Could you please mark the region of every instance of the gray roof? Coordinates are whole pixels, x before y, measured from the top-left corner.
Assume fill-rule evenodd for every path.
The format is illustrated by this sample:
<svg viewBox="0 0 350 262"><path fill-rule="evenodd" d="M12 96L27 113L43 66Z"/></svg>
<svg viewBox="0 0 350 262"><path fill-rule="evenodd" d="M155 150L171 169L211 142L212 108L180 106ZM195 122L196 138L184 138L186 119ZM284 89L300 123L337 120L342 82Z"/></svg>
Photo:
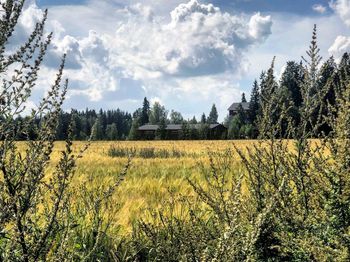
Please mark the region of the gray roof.
<svg viewBox="0 0 350 262"><path fill-rule="evenodd" d="M237 111L240 104L241 104L244 110L249 110L249 104L251 103L247 102L243 102L245 103L234 103L227 109L230 111Z"/></svg>
<svg viewBox="0 0 350 262"><path fill-rule="evenodd" d="M149 124L141 126L137 129L139 130L146 131L154 131L158 129L159 127L159 125L147 125Z"/></svg>
<svg viewBox="0 0 350 262"><path fill-rule="evenodd" d="M138 129L138 130L143 131L156 131L159 127L159 125L155 125L145 124L147 125L140 126ZM182 124L169 124L168 126L167 124L166 130L182 130ZM198 129L201 127L201 124L189 124L190 129L191 128ZM210 124L209 127L211 129L215 128L222 125L223 124Z"/></svg>

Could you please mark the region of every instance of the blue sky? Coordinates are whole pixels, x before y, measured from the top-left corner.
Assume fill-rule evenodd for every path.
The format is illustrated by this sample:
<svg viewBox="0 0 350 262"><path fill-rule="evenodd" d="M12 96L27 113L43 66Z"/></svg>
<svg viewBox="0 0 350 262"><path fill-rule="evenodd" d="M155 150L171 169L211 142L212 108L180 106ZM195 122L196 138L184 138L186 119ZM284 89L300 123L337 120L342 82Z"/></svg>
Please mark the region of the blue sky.
<svg viewBox="0 0 350 262"><path fill-rule="evenodd" d="M227 108L233 102L240 100L242 92L249 94L254 79L259 77L260 72L268 68L273 57L276 56L276 78L280 75L287 60L299 60L304 54L310 40L313 23L319 26L319 44L324 58L334 55L337 60L343 52L350 51L350 0L177 0L35 0L28 0L14 44L28 35L35 22L40 20L43 8L49 8L49 17L46 30L54 32L54 39L45 61L42 74L29 107L36 105L53 79L60 58L63 53L68 53L66 75L70 80L69 92L65 105L65 109L103 108L107 109L120 108L131 112L141 105L143 97L147 96L152 102L158 101L165 105L169 110L173 109L182 112L185 117L200 116L202 112L207 113L214 102L218 106L221 121L225 117Z"/></svg>

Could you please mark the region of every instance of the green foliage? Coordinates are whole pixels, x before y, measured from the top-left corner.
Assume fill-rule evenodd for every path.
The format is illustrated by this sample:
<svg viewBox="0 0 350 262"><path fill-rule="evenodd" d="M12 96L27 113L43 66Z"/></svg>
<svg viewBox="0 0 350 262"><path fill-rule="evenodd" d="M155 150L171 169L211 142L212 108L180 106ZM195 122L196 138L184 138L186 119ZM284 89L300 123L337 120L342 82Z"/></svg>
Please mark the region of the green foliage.
<svg viewBox="0 0 350 262"><path fill-rule="evenodd" d="M167 133L166 126L167 128L166 119L167 118L163 117L160 120L159 127L157 131L156 132L156 139L163 140L165 140L167 137Z"/></svg>
<svg viewBox="0 0 350 262"><path fill-rule="evenodd" d="M184 120L180 112L175 112L177 111L172 110L170 114L170 123L173 124L181 124L185 121Z"/></svg>
<svg viewBox="0 0 350 262"><path fill-rule="evenodd" d="M350 195L349 173L350 169L350 88L348 75L343 81L339 81L335 94L336 103L325 103L322 99L317 102L311 98L320 97L323 91L314 89L318 73L316 66L319 59L315 31L309 53L310 61L307 67L303 67L305 78L301 91L303 103L300 112L300 121L297 127L293 122L293 116L290 111L295 104L292 99L282 99L291 94L287 87L279 89L273 77L274 62L262 80L261 113L257 120L260 140L244 150L236 148L243 164L244 171L237 168L230 151L223 154L209 153L210 166L201 165L200 169L205 182L187 180L196 193L195 197L174 195L168 205L163 206L161 211L153 214L153 222L146 222L141 220L135 230L135 245L143 247L139 255L145 260L180 261L348 261L350 257L349 239ZM308 139L323 124L329 125L332 131L322 139L314 141ZM232 119L231 133L238 136L244 123L239 114ZM313 118L315 112L321 108L326 108L327 116ZM291 141L283 139L283 137L297 137Z"/></svg>
<svg viewBox="0 0 350 262"><path fill-rule="evenodd" d="M162 120L163 119L167 119L168 112L165 108L164 106L160 105L160 103L159 102L155 102L152 107L150 113L149 119L151 124L160 124Z"/></svg>
<svg viewBox="0 0 350 262"><path fill-rule="evenodd" d="M150 104L146 97L145 96L143 103L141 114L140 120L140 124L143 125L149 123Z"/></svg>
<svg viewBox="0 0 350 262"><path fill-rule="evenodd" d="M212 124L214 124L218 122L218 113L215 105L214 103L209 114L207 121L207 123Z"/></svg>
<svg viewBox="0 0 350 262"><path fill-rule="evenodd" d="M104 212L111 204L110 199L123 179L129 166L130 160L124 171L112 181L110 185L106 187L102 186L92 191L86 186L79 188L73 188L71 184L76 166L76 162L87 148L88 143L78 152L73 152L72 145L73 132L78 129L80 123L70 119L67 131L67 138L65 147L62 151L59 161L53 169L48 168L57 133L60 118L63 114L61 108L67 91L68 81L62 79L65 60L64 55L54 82L37 108L33 109L29 116L21 117L36 82L43 59L52 38L51 34L45 36L44 29L47 13L46 11L42 19L36 24L32 33L24 44L16 50L11 51L5 49L14 30L23 7L24 1L16 0L8 0L0 2L1 8L0 25L1 29L0 44L0 71L2 82L0 97L0 156L0 261L95 261L106 257L110 253L106 247L110 218L105 216ZM24 149L18 147L17 138L27 140ZM106 122L101 117L101 125Z"/></svg>
<svg viewBox="0 0 350 262"><path fill-rule="evenodd" d="M247 101L245 94L246 93L242 93L241 103L242 101L242 103L246 103Z"/></svg>
<svg viewBox="0 0 350 262"><path fill-rule="evenodd" d="M108 125L107 124L106 131L106 135L109 141L110 140L117 140L118 138L118 132L117 127L115 123L112 124Z"/></svg>
<svg viewBox="0 0 350 262"><path fill-rule="evenodd" d="M140 125L140 119L138 118L134 118L132 122L131 128L130 131L128 138L130 140L135 140L139 139L139 136L138 129Z"/></svg>
<svg viewBox="0 0 350 262"><path fill-rule="evenodd" d="M108 150L107 154L111 157L127 157L132 156L146 159L167 158L180 158L186 156L187 154L174 148L171 150L161 149L157 149L153 147L149 147L143 148L137 150L134 148L127 148L116 146L111 146Z"/></svg>
<svg viewBox="0 0 350 262"><path fill-rule="evenodd" d="M203 113L201 117L201 119L200 123L202 124L206 124L207 123L207 119L205 114Z"/></svg>

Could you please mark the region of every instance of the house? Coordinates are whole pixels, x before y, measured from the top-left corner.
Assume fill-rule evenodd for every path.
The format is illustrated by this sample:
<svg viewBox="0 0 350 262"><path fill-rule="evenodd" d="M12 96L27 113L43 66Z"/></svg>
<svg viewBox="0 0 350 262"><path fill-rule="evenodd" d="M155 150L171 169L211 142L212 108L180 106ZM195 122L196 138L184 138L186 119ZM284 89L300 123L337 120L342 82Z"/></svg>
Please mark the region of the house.
<svg viewBox="0 0 350 262"><path fill-rule="evenodd" d="M204 126L208 129L207 134L208 132L207 137L210 139L219 139L223 138L226 134L227 130L227 128L221 124L216 123L218 124L212 124ZM143 138L144 139L154 139L156 136L157 130L159 129L159 125L155 125L148 124L141 126L138 128L139 136ZM168 124L166 127L166 133L167 133L166 137L169 139L179 139L184 136L183 135L184 127L182 124ZM191 130L196 132L200 131L203 126L202 124L188 124L187 126L190 132L191 132Z"/></svg>
<svg viewBox="0 0 350 262"><path fill-rule="evenodd" d="M239 105L242 105L243 110L246 112L250 109L249 108L250 103L248 102L243 102L241 103L234 103L228 108L229 114L229 116L234 116L238 113Z"/></svg>

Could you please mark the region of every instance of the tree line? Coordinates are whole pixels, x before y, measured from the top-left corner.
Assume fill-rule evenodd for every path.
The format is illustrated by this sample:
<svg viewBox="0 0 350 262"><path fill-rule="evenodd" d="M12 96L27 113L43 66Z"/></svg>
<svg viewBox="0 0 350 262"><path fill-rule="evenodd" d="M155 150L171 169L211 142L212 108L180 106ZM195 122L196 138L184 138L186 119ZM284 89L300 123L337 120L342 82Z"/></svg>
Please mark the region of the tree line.
<svg viewBox="0 0 350 262"><path fill-rule="evenodd" d="M182 124L184 131L183 139L207 139L209 134L208 125L213 123L217 123L218 119L218 112L214 103L208 117L203 113L200 122L194 117L189 120L185 120L181 113L173 110L169 113L160 103L156 102L151 106L147 98L145 97L141 108L137 109L133 114L127 112L120 109L112 110L105 110L101 109L97 111L93 109L87 109L83 111L79 111L74 109L69 112L59 111L58 125L56 133L56 140L63 140L67 139L69 126L72 125L72 140L87 140L91 138L93 140L126 140L147 139L138 135L138 128L142 125L148 124L159 125L164 128L169 124ZM32 116L24 116L18 115L15 120L16 129L18 130L17 135L17 140L24 140L29 139L34 141L37 137L37 132L40 128L44 120L41 116L37 116L30 122L30 126L24 126ZM202 124L201 128L197 131L190 127L191 124ZM157 139L161 139L164 137L157 134ZM161 133L160 129L157 133Z"/></svg>
<svg viewBox="0 0 350 262"><path fill-rule="evenodd" d="M321 67L313 76L313 85L308 95L309 101L305 101L302 95L307 79L305 68L311 67L311 63L303 59L299 62L288 60L280 79L276 79L273 67L261 73L259 80L254 81L249 102L249 107L246 111L240 103L238 107L237 114L233 116L227 116L223 122L229 131L224 135L217 138L224 139L257 139L259 134L258 120L263 116L262 108L272 94L278 98L279 103L275 105L279 110L273 118L278 119L278 115L285 107L286 113L290 117L291 125L299 126L301 111L306 102L318 104L310 116L310 125L323 118L327 117L329 113L329 106L335 106L336 100L336 91L341 89L341 82L350 71L350 56L345 52L338 64L333 57L328 58L322 65L316 40L316 29L315 29L309 52L315 55L311 62ZM112 110L99 110L87 109L83 111L73 110L69 112L60 111L59 122L56 134L56 140L66 140L68 127L72 123L73 140L119 140L168 139L165 133L166 126L170 124L178 124L182 126L181 139L210 139L209 130L209 125L218 122L218 111L214 103L207 117L204 112L198 121L195 116L191 119L185 119L180 112L173 110L169 111L158 102L151 104L145 96L142 106L131 114L120 109ZM22 127L28 117L17 116L16 121L17 129L27 130L24 132L18 132L17 140L36 139L36 130L40 128L42 121L41 116L36 116L30 127ZM158 125L159 129L153 137L143 137L138 131L139 127L147 124ZM319 126L314 136L318 137L329 133L331 129L330 125L324 124ZM243 92L241 102L248 102ZM284 130L281 136L286 136L288 130ZM200 128L193 128L198 124Z"/></svg>
<svg viewBox="0 0 350 262"><path fill-rule="evenodd" d="M288 61L281 77L278 81L274 74L274 68L272 67L267 71L261 73L259 81L255 81L252 89L249 107L249 111L244 111L243 107L239 106L238 113L233 117L228 117L225 122L228 127L228 138L232 139L255 138L259 137L259 130L258 121L263 115L262 108L268 101L272 94L277 97L278 104L276 102L277 111L274 117L277 121L279 113L285 110L290 119L292 126L299 127L303 106L307 103L315 104L315 109L310 113L309 128L316 123L318 119L323 119L329 116L330 108L336 107L336 92L341 92L343 88L342 83L346 78L350 71L350 58L348 53L344 53L338 65L333 57L330 57L321 65L319 70L313 72L312 81L312 88L308 92L307 98L302 96L309 77L306 73L305 68L319 66L321 59L316 41L316 31L314 31L313 40L311 43L310 51L313 56L310 62L302 60L302 62ZM332 130L329 124L324 123L318 126L314 136L319 137L329 134ZM288 130L283 130L281 136L286 136ZM246 102L244 94L241 102ZM288 123L284 123L285 128Z"/></svg>

